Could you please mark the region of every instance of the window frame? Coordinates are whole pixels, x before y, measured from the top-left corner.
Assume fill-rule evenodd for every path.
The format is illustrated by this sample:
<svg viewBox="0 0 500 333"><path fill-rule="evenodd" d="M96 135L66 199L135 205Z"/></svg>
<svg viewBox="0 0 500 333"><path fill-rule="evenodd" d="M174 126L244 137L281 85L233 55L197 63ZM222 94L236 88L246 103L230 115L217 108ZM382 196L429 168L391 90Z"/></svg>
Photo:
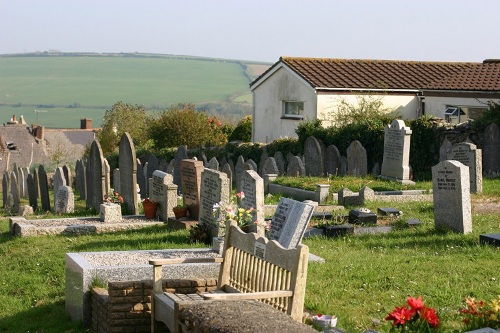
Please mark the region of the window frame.
<svg viewBox="0 0 500 333"><path fill-rule="evenodd" d="M306 102L302 101L283 100L282 103L282 109L283 107L282 114L282 119L292 119L299 120L304 119L304 111L305 103ZM298 105L293 107L295 108L300 107L300 103L302 108L297 111L297 113L288 113L286 112L290 110L290 107L288 107L293 105L294 104Z"/></svg>

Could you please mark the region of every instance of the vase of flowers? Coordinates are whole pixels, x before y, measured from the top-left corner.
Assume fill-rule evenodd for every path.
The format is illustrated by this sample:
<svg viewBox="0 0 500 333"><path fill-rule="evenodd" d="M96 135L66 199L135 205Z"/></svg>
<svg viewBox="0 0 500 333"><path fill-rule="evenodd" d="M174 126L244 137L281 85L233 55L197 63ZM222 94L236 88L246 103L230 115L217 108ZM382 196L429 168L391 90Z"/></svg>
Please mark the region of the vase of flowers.
<svg viewBox="0 0 500 333"><path fill-rule="evenodd" d="M407 299L407 304L400 307L396 307L385 319L389 321L393 321L391 331L389 332L423 333L430 333L436 331L439 325L439 319L435 311L435 309L425 306L422 300L422 295L417 298L409 297Z"/></svg>
<svg viewBox="0 0 500 333"><path fill-rule="evenodd" d="M145 198L142 202L145 216L148 219L152 219L156 217L156 213L158 205L159 204L155 201L150 200L149 198Z"/></svg>

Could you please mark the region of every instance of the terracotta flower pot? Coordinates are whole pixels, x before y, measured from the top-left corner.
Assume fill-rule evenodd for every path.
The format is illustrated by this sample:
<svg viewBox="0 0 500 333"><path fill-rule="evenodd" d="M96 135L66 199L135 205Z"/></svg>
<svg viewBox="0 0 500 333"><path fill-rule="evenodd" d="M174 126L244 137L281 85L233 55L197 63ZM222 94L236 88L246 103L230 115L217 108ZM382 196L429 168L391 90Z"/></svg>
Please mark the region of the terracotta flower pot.
<svg viewBox="0 0 500 333"><path fill-rule="evenodd" d="M181 219L179 218L185 217L187 216L188 208L189 207L175 207L174 206L173 211L175 215L176 219Z"/></svg>
<svg viewBox="0 0 500 333"><path fill-rule="evenodd" d="M157 203L149 202L144 202L143 205L145 217L148 219L152 219L156 217L156 213L158 205Z"/></svg>

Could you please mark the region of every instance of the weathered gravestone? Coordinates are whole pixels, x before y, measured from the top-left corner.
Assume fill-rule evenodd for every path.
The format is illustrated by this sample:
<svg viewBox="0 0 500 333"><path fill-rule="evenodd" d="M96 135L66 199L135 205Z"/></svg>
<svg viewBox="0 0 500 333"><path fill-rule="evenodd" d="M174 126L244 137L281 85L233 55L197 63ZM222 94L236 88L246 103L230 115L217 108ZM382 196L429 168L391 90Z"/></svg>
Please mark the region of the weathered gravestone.
<svg viewBox="0 0 500 333"><path fill-rule="evenodd" d="M17 179L18 183L19 193L20 197L25 197L26 192L24 178L24 170L21 168L17 168L18 172L16 174Z"/></svg>
<svg viewBox="0 0 500 333"><path fill-rule="evenodd" d="M440 146L439 153L439 161L442 161L447 160L447 156L450 151L451 151L452 147L452 143L446 138L444 138L444 139Z"/></svg>
<svg viewBox="0 0 500 333"><path fill-rule="evenodd" d="M113 171L113 190L116 192L121 193L120 180L120 170L119 168L115 168Z"/></svg>
<svg viewBox="0 0 500 333"><path fill-rule="evenodd" d="M234 174L235 180L236 190L237 192L241 192L240 185L241 178L245 169L245 161L243 156L241 154L239 157L238 155L237 161L235 166L235 170Z"/></svg>
<svg viewBox="0 0 500 333"><path fill-rule="evenodd" d="M258 171L258 167L255 161L251 160L253 159L247 159L249 160L245 161L244 169L247 170L252 170L257 172Z"/></svg>
<svg viewBox="0 0 500 333"><path fill-rule="evenodd" d="M106 194L110 193L111 189L111 170L108 161L103 156L102 163L103 161L103 166L104 186L104 194Z"/></svg>
<svg viewBox="0 0 500 333"><path fill-rule="evenodd" d="M47 176L45 169L43 165L40 165L38 169L39 180L40 190L40 198L43 211L46 212L51 211L50 199L49 192L49 188Z"/></svg>
<svg viewBox="0 0 500 333"><path fill-rule="evenodd" d="M339 175L340 167L340 153L338 149L335 145L331 145L326 148L324 159L324 170L327 175Z"/></svg>
<svg viewBox="0 0 500 333"><path fill-rule="evenodd" d="M137 168L136 175L137 183L139 186L141 199L143 199L147 197L146 188L146 179L145 179L143 167L139 159L136 159L136 164Z"/></svg>
<svg viewBox="0 0 500 333"><path fill-rule="evenodd" d="M230 194L228 189L229 187L229 181L225 173L209 169L205 169L201 175L200 204L199 216L198 223L207 224L213 226L212 235L213 237L220 236L221 232L222 232L214 222L214 205L219 203L222 207L226 207L229 203ZM224 219L224 215L219 217Z"/></svg>
<svg viewBox="0 0 500 333"><path fill-rule="evenodd" d="M19 213L20 203L20 199L19 186L16 174L15 172L11 172L10 177L10 186L11 184L10 192L11 196L12 194L13 201L11 206L10 206L12 210L11 210L14 214L18 214Z"/></svg>
<svg viewBox="0 0 500 333"><path fill-rule="evenodd" d="M21 167L23 178L24 188L24 192L23 197L28 197L28 193L27 180L28 176L30 172L29 173L29 168L25 167L23 167L22 169Z"/></svg>
<svg viewBox="0 0 500 333"><path fill-rule="evenodd" d="M75 168L75 176L76 180L75 184L77 189L79 192L79 199L84 200L86 199L86 183L85 168L84 164L82 160L77 160Z"/></svg>
<svg viewBox="0 0 500 333"><path fill-rule="evenodd" d="M451 160L446 160L441 162L432 168L433 190L434 212L434 216L436 228L448 228L456 232L462 233L466 234L472 232L471 209L469 172L468 167L457 161Z"/></svg>
<svg viewBox="0 0 500 333"><path fill-rule="evenodd" d="M119 186L120 190L119 192L123 198L127 213L135 215L139 214L137 186L138 182L137 180L138 168L135 148L132 139L129 134L129 133L124 132L120 140L119 147Z"/></svg>
<svg viewBox="0 0 500 333"><path fill-rule="evenodd" d="M188 159L187 150L186 146L180 145L182 146L179 146L175 154L174 161L174 172L173 174L174 178L174 182L178 187L178 192L182 191L181 172L181 164L182 160L187 159Z"/></svg>
<svg viewBox="0 0 500 333"><path fill-rule="evenodd" d="M204 163L201 161L186 159L181 162L180 168L182 188L183 198L183 204L189 207L190 215L192 219L198 219L199 215L200 205L200 195L201 179L201 175L204 169Z"/></svg>
<svg viewBox="0 0 500 333"><path fill-rule="evenodd" d="M270 230L271 234L270 239L276 240L284 247L289 249L297 247L301 241L314 210L314 206L286 198L281 198L271 222Z"/></svg>
<svg viewBox="0 0 500 333"><path fill-rule="evenodd" d="M58 190L60 186L66 186L66 181L64 176L64 172L62 167L57 167L55 171L54 177L53 180L53 185L54 201L54 205L55 205L58 193Z"/></svg>
<svg viewBox="0 0 500 333"><path fill-rule="evenodd" d="M469 171L470 189L471 193L482 193L482 153L481 149L477 149L475 144L470 143L458 143L460 144L453 145L451 150L447 156L448 160L456 160L469 167Z"/></svg>
<svg viewBox="0 0 500 333"><path fill-rule="evenodd" d="M144 178L144 189L145 193L144 195L145 197L149 197L149 187L148 168L148 162L146 161L143 166L142 169L142 173L143 173L142 177Z"/></svg>
<svg viewBox="0 0 500 333"><path fill-rule="evenodd" d="M38 198L40 198L40 186L39 179L38 170L36 167L33 172L33 175L35 187L35 195L38 201Z"/></svg>
<svg viewBox="0 0 500 333"><path fill-rule="evenodd" d="M154 171L158 170L159 168L158 160L155 155L151 153L150 155L149 153L147 164L148 162L147 175L147 179L152 178Z"/></svg>
<svg viewBox="0 0 500 333"><path fill-rule="evenodd" d="M305 170L307 176L324 176L324 149L319 141L315 137L311 136L305 140L304 145L304 150Z"/></svg>
<svg viewBox="0 0 500 333"><path fill-rule="evenodd" d="M348 162L346 157L345 156L341 156L340 159L340 165L339 176L345 176L347 173L347 168Z"/></svg>
<svg viewBox="0 0 500 333"><path fill-rule="evenodd" d="M29 205L33 208L34 211L36 211L38 207L38 201L37 192L35 188L35 180L33 174L28 174L27 184L29 201Z"/></svg>
<svg viewBox="0 0 500 333"><path fill-rule="evenodd" d="M257 169L253 168L246 168L246 170L252 170L257 171L263 178L264 174L264 164L266 160L269 156L266 149L264 149L261 155L259 164Z"/></svg>
<svg viewBox="0 0 500 333"><path fill-rule="evenodd" d="M285 159L283 155L280 151L276 151L274 155L274 159L276 163L278 170L278 174L279 176L283 176L285 173L286 168L286 164Z"/></svg>
<svg viewBox="0 0 500 333"><path fill-rule="evenodd" d="M484 142L482 151L483 159L483 167L484 173L486 177L500 177L500 128L496 124L492 123L486 129L484 133Z"/></svg>
<svg viewBox="0 0 500 333"><path fill-rule="evenodd" d="M347 149L347 174L352 176L361 177L367 176L367 157L366 150L358 140L354 140Z"/></svg>
<svg viewBox="0 0 500 333"><path fill-rule="evenodd" d="M405 125L404 120L395 120L390 125L385 126L384 145L383 160L381 172L381 177L387 179L397 181L403 184L416 184L410 180L410 172L409 161L410 149L411 129Z"/></svg>
<svg viewBox="0 0 500 333"><path fill-rule="evenodd" d="M177 185L173 184L173 176L160 170L156 170L153 174L150 183L151 184L150 191L150 197L152 201L158 202L159 206L157 210L156 215L163 221L167 221L169 217L174 217L173 209L177 204Z"/></svg>
<svg viewBox="0 0 500 333"><path fill-rule="evenodd" d="M273 157L269 157L264 161L263 168L263 169L261 173L262 176L269 174L273 174L277 175L279 174L279 170L276 163L275 159Z"/></svg>
<svg viewBox="0 0 500 333"><path fill-rule="evenodd" d="M63 167L62 167L66 183L65 184L66 186L70 186L70 188L73 184L73 178L72 173L70 169L67 165L63 165Z"/></svg>
<svg viewBox="0 0 500 333"><path fill-rule="evenodd" d="M7 199L9 194L10 186L9 180L10 181L8 172L6 170L3 174L2 181L2 195L3 193L2 200L2 207L5 208L6 208Z"/></svg>
<svg viewBox="0 0 500 333"><path fill-rule="evenodd" d="M159 170L164 171L162 172L167 172L169 164L165 159L161 158L160 160L159 158L158 166Z"/></svg>
<svg viewBox="0 0 500 333"><path fill-rule="evenodd" d="M54 209L56 214L65 214L74 212L74 196L72 188L70 186L62 185L58 187L55 198Z"/></svg>
<svg viewBox="0 0 500 333"><path fill-rule="evenodd" d="M214 170L219 171L219 164L218 160L214 157L212 157L208 163L208 168Z"/></svg>
<svg viewBox="0 0 500 333"><path fill-rule="evenodd" d="M246 170L243 174L241 181L241 190L244 194L243 198L240 201L240 207L246 210L253 209L252 213L253 217L252 221L254 224L249 224L249 230L252 232L256 232L263 236L264 234L264 229L256 224L256 222L263 224L264 222L264 181L255 170Z"/></svg>
<svg viewBox="0 0 500 333"><path fill-rule="evenodd" d="M290 158L287 169L287 176L294 177L304 177L306 174L305 168L301 158L297 156L294 156Z"/></svg>
<svg viewBox="0 0 500 333"><path fill-rule="evenodd" d="M104 202L105 188L105 181L103 160L104 160L101 147L98 141L94 140L91 145L90 153L88 158L86 171L87 177L87 196L86 203L88 208L93 208L96 212L100 212L100 205Z"/></svg>
<svg viewBox="0 0 500 333"><path fill-rule="evenodd" d="M197 157L198 160L203 162L203 165L206 167L208 167L208 161L206 156L203 150L201 149L200 148L199 153Z"/></svg>
<svg viewBox="0 0 500 333"><path fill-rule="evenodd" d="M222 172L223 172L227 175L229 182L229 190L231 194L233 187L233 173L229 163L227 163L223 165Z"/></svg>

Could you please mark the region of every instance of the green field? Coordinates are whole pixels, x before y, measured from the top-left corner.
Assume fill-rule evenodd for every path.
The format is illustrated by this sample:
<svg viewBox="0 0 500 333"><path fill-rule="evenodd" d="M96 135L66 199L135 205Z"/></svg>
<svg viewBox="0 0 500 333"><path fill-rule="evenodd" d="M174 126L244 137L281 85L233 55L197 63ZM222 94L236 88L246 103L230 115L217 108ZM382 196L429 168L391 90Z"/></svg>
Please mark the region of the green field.
<svg viewBox="0 0 500 333"><path fill-rule="evenodd" d="M81 56L0 56L0 112L2 116L2 122L6 122L13 114L24 115L28 124L38 122L42 125L50 127L79 127L79 118L95 118L94 126L99 126L104 112L118 101L134 104L144 105L148 109L165 109L177 103L192 103L196 104L215 103L229 100L248 101L249 88L248 67L253 64L230 60L213 59L173 56L141 56L119 55ZM37 113L33 110L48 111Z"/></svg>

